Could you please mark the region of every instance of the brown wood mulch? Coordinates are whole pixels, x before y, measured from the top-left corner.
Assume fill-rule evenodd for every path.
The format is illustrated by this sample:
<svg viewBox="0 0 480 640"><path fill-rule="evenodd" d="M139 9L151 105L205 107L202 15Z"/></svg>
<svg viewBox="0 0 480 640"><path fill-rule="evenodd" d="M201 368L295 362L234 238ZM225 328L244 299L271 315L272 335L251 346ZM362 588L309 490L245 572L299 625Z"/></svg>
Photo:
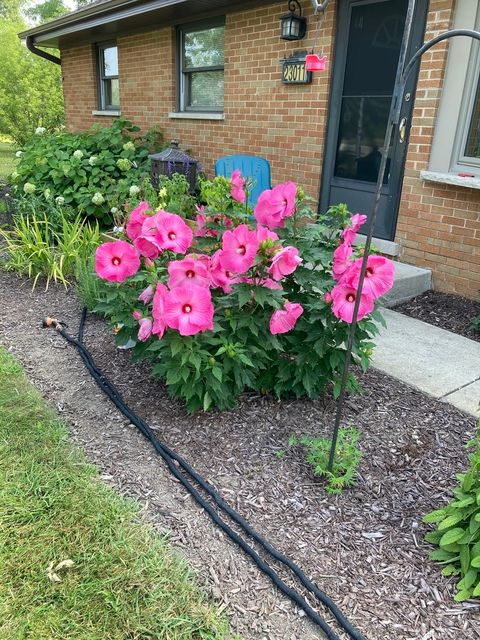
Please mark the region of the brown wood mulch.
<svg viewBox="0 0 480 640"><path fill-rule="evenodd" d="M274 454L285 447L290 434L328 434L333 423L335 406L330 397L314 402L295 400L279 402L273 398L245 395L232 412L187 415L180 402L170 400L162 383L150 380L146 366L131 363L129 353L115 348L111 334L102 320L90 317L85 340L98 364L122 391L128 403L156 429L158 436L189 460L256 529L300 565L315 582L331 596L368 640L472 640L480 637L480 602L456 603L452 600L454 579L441 577L439 567L428 560L429 547L422 538L428 529L420 520L425 513L446 503L455 484L455 474L465 468L467 457L464 446L475 431L475 419L374 370L362 377L363 395L349 398L344 422L360 428L363 457L356 485L340 496L330 497L313 477L300 449L290 449L282 460ZM44 315L55 315L76 330L80 308L75 296L58 287L32 292L28 281L0 271L0 342L21 360L31 380L70 425L72 437L100 469L104 480L141 502L146 517L186 556L206 591L219 601L229 615L233 631L248 640L293 640L323 637L219 531L172 478L144 439L103 396L85 370L75 350L54 333L40 328Z"/></svg>
<svg viewBox="0 0 480 640"><path fill-rule="evenodd" d="M480 331L475 331L471 325L474 318L480 315L480 302L456 295L432 291L428 291L403 304L396 306L394 310L406 315L474 340L480 342Z"/></svg>

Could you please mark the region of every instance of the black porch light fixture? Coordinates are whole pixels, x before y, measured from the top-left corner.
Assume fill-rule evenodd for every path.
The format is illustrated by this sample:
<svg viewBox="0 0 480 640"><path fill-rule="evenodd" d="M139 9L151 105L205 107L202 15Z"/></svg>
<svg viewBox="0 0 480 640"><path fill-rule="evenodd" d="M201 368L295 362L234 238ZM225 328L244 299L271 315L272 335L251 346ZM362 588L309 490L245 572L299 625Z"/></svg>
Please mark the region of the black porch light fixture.
<svg viewBox="0 0 480 640"><path fill-rule="evenodd" d="M281 39L292 41L303 39L306 33L307 19L302 16L302 11L300 3L296 0L289 0L288 5L289 13L280 17L281 25Z"/></svg>

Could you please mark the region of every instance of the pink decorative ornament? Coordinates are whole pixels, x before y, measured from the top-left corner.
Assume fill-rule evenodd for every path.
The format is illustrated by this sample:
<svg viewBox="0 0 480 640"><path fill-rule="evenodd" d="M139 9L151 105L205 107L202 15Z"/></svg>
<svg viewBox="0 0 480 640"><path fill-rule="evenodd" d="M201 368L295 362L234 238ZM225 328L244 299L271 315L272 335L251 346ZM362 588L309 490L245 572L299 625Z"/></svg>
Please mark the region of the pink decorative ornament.
<svg viewBox="0 0 480 640"><path fill-rule="evenodd" d="M186 336L209 330L213 330L213 320L214 310L209 289L193 285L189 286L184 285L175 288L166 294L164 300L164 315L167 326L179 331L180 335Z"/></svg>
<svg viewBox="0 0 480 640"><path fill-rule="evenodd" d="M353 263L350 259L352 255L353 251L352 247L348 244L344 242L345 243L340 244L334 252L333 257L333 268L332 266L333 278L338 282L344 275L346 271L350 268Z"/></svg>
<svg viewBox="0 0 480 640"><path fill-rule="evenodd" d="M169 276L168 285L170 289L183 285L195 285L208 288L210 285L210 276L208 268L203 261L189 257L182 260L171 261L168 266L168 270Z"/></svg>
<svg viewBox="0 0 480 640"><path fill-rule="evenodd" d="M126 226L126 234L131 240L135 240L141 233L143 223L148 216L144 214L150 207L148 203L142 200L130 213L129 220Z"/></svg>
<svg viewBox="0 0 480 640"><path fill-rule="evenodd" d="M342 235L343 241L347 244L351 245L355 238L356 234L360 228L365 222L367 220L367 216L362 214L356 214L351 217L350 225L343 230Z"/></svg>
<svg viewBox="0 0 480 640"><path fill-rule="evenodd" d="M230 182L231 184L231 190L230 188L231 197L238 202L243 204L246 200L246 194L244 188L244 181L240 171L238 170L234 170L231 176Z"/></svg>
<svg viewBox="0 0 480 640"><path fill-rule="evenodd" d="M251 231L246 224L238 225L234 230L225 231L222 238L222 251L219 258L221 266L226 270L239 274L245 272L253 265L259 246L255 231Z"/></svg>
<svg viewBox="0 0 480 640"><path fill-rule="evenodd" d="M135 274L138 270L140 266L140 259L136 250L132 245L125 241L119 240L120 241L104 243L96 249L95 258L95 270L100 278L113 282L123 282L129 277Z"/></svg>
<svg viewBox="0 0 480 640"><path fill-rule="evenodd" d="M152 333L160 339L162 338L167 327L164 316L164 303L165 297L168 292L167 287L162 283L158 283L155 292L153 299L153 307L152 311L153 319Z"/></svg>
<svg viewBox="0 0 480 640"><path fill-rule="evenodd" d="M272 189L263 191L260 195L254 211L255 218L259 224L264 225L271 229L278 227L284 227L284 219L293 215L295 208L295 199L297 189L295 183L288 181L288 182L278 185Z"/></svg>
<svg viewBox="0 0 480 640"><path fill-rule="evenodd" d="M154 216L157 234L156 236L159 246L163 249L178 253L185 253L193 242L193 231L180 216L165 211L161 211Z"/></svg>
<svg viewBox="0 0 480 640"><path fill-rule="evenodd" d="M394 263L383 256L375 255L370 255L367 260L367 265L361 294L365 293L376 299L384 294L392 288L394 281ZM362 262L361 257L353 263L352 268L345 277L345 281L357 290L358 287Z"/></svg>
<svg viewBox="0 0 480 640"><path fill-rule="evenodd" d="M273 257L271 266L268 270L269 272L275 280L280 280L285 276L294 272L297 267L303 260L299 256L298 248L287 246L276 253Z"/></svg>
<svg viewBox="0 0 480 640"><path fill-rule="evenodd" d="M312 53L307 55L305 59L305 67L306 71L310 71L314 72L319 71L324 71L326 68L327 56L322 56L321 58L316 54Z"/></svg>
<svg viewBox="0 0 480 640"><path fill-rule="evenodd" d="M293 303L287 302L285 305L283 310L278 310L274 311L270 319L269 327L271 334L275 335L277 334L286 333L293 329L298 319L304 311L302 306L298 303Z"/></svg>
<svg viewBox="0 0 480 640"><path fill-rule="evenodd" d="M154 288L151 284L144 289L138 297L138 300L144 304L145 305L149 304L153 298L154 292Z"/></svg>
<svg viewBox="0 0 480 640"><path fill-rule="evenodd" d="M331 293L333 301L332 310L336 317L348 323L352 322L354 306L357 295L356 289L348 284L342 283L335 286ZM374 310L374 300L371 295L362 292L361 297L357 320L359 321Z"/></svg>
<svg viewBox="0 0 480 640"><path fill-rule="evenodd" d="M152 335L152 328L153 324L151 318L144 318L139 321L140 327L138 333L138 337L137 335L139 341L144 342L148 340Z"/></svg>

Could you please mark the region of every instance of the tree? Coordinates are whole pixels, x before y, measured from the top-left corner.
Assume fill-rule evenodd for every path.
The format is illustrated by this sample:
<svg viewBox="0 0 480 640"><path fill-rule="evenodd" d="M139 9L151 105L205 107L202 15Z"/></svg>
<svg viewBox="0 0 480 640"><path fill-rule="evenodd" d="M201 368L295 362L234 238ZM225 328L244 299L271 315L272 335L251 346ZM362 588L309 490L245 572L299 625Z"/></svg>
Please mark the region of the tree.
<svg viewBox="0 0 480 640"><path fill-rule="evenodd" d="M0 50L2 54L2 65L0 65L0 132L9 135L21 146L26 143L35 132L36 127L42 126L52 130L63 124L63 98L60 67L29 52L16 34L26 28L25 24L18 20L0 20Z"/></svg>
<svg viewBox="0 0 480 640"><path fill-rule="evenodd" d="M64 4L63 0L45 0L44 2L25 9L25 15L36 23L41 24L48 21L65 14L69 12L69 8Z"/></svg>

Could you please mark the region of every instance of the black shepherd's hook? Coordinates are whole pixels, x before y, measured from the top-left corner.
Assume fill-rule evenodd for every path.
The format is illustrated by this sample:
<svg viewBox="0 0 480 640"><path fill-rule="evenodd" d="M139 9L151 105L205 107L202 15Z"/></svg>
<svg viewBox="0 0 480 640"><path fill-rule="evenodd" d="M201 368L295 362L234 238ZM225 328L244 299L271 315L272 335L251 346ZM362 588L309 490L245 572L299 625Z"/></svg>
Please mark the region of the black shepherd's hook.
<svg viewBox="0 0 480 640"><path fill-rule="evenodd" d="M447 31L435 37L423 44L407 63L407 53L413 22L416 0L409 0L405 26L400 52L393 95L390 107L389 118L383 148L371 213L367 221L367 234L352 319L350 327L338 401L332 436L328 467L329 472L333 471L338 434L342 417L353 344L362 292L375 222L379 206L381 191L386 171L387 157L394 129L399 121L403 95L408 77L425 52L438 43L449 38L464 36L480 40L480 32L466 29L456 29ZM405 142L408 146L408 131Z"/></svg>

